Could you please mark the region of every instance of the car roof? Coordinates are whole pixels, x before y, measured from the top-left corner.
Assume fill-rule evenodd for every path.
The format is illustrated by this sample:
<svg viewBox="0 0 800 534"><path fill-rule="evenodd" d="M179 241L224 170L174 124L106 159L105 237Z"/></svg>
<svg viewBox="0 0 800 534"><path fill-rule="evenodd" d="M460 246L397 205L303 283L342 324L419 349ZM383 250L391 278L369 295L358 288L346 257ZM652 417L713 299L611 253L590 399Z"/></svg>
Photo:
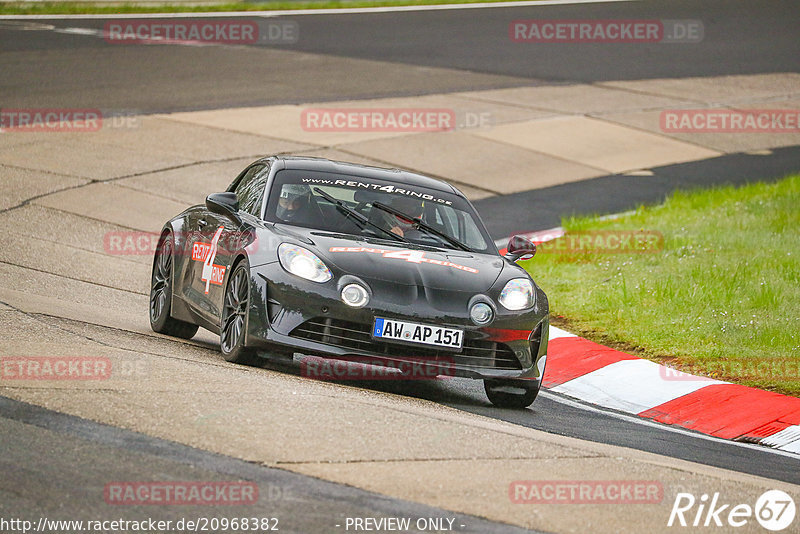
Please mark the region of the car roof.
<svg viewBox="0 0 800 534"><path fill-rule="evenodd" d="M264 158L282 162L285 169L296 169L335 173L337 174L367 178L372 178L401 183L407 185L413 185L463 196L460 191L446 182L419 174L394 168L390 169L345 162L331 160L323 158L288 156L275 156Z"/></svg>

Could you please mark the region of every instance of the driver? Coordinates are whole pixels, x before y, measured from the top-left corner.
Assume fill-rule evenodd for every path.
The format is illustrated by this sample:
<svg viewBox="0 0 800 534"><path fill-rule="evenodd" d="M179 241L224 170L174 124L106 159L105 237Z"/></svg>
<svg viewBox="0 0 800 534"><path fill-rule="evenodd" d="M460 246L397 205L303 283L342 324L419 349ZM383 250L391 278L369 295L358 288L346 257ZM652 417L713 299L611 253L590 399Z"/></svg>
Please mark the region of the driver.
<svg viewBox="0 0 800 534"><path fill-rule="evenodd" d="M286 184L282 186L280 195L276 209L276 214L279 219L288 222L303 222L307 216L311 192L308 186L300 184Z"/></svg>
<svg viewBox="0 0 800 534"><path fill-rule="evenodd" d="M413 198L396 196L392 198L389 205L393 208L415 218L423 217L424 207L422 202ZM405 220L387 212L382 212L384 224L382 226L386 227L392 232L402 237L410 237L408 233L416 234L413 224Z"/></svg>

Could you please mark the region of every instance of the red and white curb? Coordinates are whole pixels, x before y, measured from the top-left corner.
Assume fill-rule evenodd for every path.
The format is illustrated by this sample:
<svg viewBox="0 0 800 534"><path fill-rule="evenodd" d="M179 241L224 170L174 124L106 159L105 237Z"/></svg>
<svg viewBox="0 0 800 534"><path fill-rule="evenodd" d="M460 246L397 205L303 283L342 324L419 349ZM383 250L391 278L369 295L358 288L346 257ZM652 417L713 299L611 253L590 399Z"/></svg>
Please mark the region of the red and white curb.
<svg viewBox="0 0 800 534"><path fill-rule="evenodd" d="M552 391L596 405L721 438L759 444L787 452L800 454L800 399L740 385L688 374L590 341L551 325L549 344L543 386Z"/></svg>

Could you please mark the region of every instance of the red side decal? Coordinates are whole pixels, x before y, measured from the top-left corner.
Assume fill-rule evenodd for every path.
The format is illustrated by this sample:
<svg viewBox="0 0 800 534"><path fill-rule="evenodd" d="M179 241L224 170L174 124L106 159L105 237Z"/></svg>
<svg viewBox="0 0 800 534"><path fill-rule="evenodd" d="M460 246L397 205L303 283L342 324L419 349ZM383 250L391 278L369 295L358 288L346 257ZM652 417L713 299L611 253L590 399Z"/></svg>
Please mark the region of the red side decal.
<svg viewBox="0 0 800 534"><path fill-rule="evenodd" d="M225 227L220 226L215 233L211 243L195 242L192 247L192 261L200 261L204 263L201 275L201 281L206 282L205 287L205 294L209 293L209 284L223 285L226 267L220 265L214 264L218 249L218 242Z"/></svg>

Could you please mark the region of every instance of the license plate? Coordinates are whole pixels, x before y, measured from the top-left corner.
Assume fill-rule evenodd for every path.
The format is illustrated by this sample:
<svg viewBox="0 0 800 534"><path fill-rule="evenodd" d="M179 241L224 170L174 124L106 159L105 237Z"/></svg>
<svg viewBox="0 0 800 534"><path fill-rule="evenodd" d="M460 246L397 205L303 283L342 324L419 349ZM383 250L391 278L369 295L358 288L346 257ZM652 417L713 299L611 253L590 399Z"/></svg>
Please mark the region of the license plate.
<svg viewBox="0 0 800 534"><path fill-rule="evenodd" d="M443 347L456 350L461 349L463 342L463 330L452 328L432 325L428 325L383 318L376 318L372 333L374 338Z"/></svg>

